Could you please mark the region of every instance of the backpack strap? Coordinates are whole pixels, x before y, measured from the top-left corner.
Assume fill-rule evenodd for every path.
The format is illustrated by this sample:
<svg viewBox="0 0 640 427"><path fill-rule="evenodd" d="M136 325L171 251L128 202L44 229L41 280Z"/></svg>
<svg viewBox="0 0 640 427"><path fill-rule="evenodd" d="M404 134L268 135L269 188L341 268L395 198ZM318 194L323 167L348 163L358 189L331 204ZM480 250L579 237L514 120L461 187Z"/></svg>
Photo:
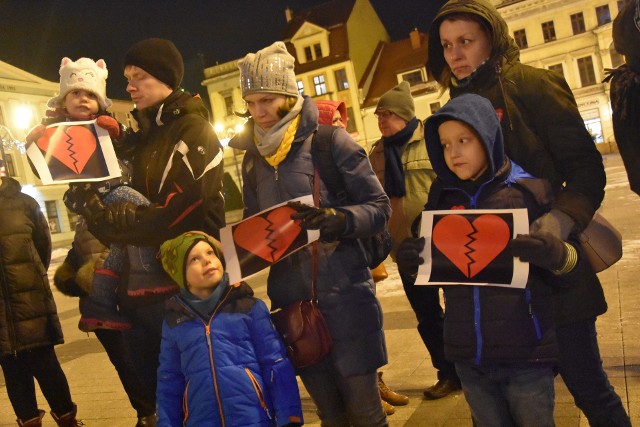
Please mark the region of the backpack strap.
<svg viewBox="0 0 640 427"><path fill-rule="evenodd" d="M338 198L341 204L346 204L348 196L341 174L333 158L332 149L334 134L338 128L333 126L319 125L319 126L313 137L311 148L312 157L314 165L317 169L323 182L331 194Z"/></svg>

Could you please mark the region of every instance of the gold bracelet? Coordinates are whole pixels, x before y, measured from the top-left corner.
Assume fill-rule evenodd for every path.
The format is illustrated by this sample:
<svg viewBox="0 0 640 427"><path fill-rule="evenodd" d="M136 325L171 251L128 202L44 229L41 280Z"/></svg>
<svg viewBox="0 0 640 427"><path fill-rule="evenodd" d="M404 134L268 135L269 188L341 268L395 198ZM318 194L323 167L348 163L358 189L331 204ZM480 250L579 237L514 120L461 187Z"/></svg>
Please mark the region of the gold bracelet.
<svg viewBox="0 0 640 427"><path fill-rule="evenodd" d="M567 248L567 252L563 266L559 269L555 270L552 270L552 273L556 275L561 275L566 274L570 272L574 269L577 264L578 260L578 255L576 249L571 245L566 242L563 242L566 248Z"/></svg>

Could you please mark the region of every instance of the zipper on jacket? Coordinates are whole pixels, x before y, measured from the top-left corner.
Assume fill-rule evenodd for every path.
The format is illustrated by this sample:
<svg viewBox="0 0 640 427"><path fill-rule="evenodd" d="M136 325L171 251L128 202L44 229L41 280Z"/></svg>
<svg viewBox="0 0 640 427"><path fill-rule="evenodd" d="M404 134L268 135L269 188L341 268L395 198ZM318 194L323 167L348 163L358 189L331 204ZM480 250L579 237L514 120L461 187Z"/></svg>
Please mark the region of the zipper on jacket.
<svg viewBox="0 0 640 427"><path fill-rule="evenodd" d="M474 326L476 337L476 356L475 361L476 365L480 365L482 353L482 347L483 343L481 327L481 321L480 298L480 290L478 286L474 286L473 290L474 296Z"/></svg>
<svg viewBox="0 0 640 427"><path fill-rule="evenodd" d="M186 385L185 390L183 394L183 414L184 412L183 421L183 425L186 425L187 420L189 416L188 397L188 393L190 384L190 380Z"/></svg>
<svg viewBox="0 0 640 427"><path fill-rule="evenodd" d="M264 398L264 394L262 389L259 383L249 368L245 367L245 371L247 374L251 382L260 404L260 405L265 412L269 419L273 419L266 404Z"/></svg>
<svg viewBox="0 0 640 427"><path fill-rule="evenodd" d="M541 330L538 318L533 308L532 303L532 297L530 289L525 288L525 299L528 309L528 313L532 321L536 334L537 339L541 341L542 335Z"/></svg>
<svg viewBox="0 0 640 427"><path fill-rule="evenodd" d="M279 180L278 167L276 166L274 166L275 181L278 182Z"/></svg>
<svg viewBox="0 0 640 427"><path fill-rule="evenodd" d="M500 89L502 96L504 102L506 115L509 122L509 128L512 132L513 130L513 125L510 114L509 107L505 93L503 83L502 74L502 67L500 63L499 63L495 65L495 70L497 74Z"/></svg>

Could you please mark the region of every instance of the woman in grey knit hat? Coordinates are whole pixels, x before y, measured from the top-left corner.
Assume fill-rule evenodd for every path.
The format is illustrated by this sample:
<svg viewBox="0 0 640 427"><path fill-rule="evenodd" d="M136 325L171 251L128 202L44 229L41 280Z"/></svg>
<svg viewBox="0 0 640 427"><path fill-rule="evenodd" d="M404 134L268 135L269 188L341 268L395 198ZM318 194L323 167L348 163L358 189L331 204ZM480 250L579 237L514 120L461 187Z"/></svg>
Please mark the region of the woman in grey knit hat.
<svg viewBox="0 0 640 427"><path fill-rule="evenodd" d="M304 228L319 229L321 242L306 247L279 261L270 268L267 291L274 310L311 297L312 279L316 282L318 304L327 323L333 340L333 349L327 358L318 364L296 370L315 403L323 425L386 426L387 422L378 391L376 370L387 362L381 307L375 296L375 287L363 253L357 240L382 231L390 214L389 201L373 172L363 149L342 129L329 129L331 154L340 171L347 195L346 202L329 192L319 174L319 203L314 207L299 204L292 206L299 211L291 216ZM243 162L243 194L246 217L291 199L314 193L314 167L311 150L315 131L318 127L318 110L312 99L299 94L294 73L294 58L288 52L283 42L277 42L257 52L249 54L239 62L242 95L247 104L250 117L246 130L231 140L229 146L246 151Z"/></svg>

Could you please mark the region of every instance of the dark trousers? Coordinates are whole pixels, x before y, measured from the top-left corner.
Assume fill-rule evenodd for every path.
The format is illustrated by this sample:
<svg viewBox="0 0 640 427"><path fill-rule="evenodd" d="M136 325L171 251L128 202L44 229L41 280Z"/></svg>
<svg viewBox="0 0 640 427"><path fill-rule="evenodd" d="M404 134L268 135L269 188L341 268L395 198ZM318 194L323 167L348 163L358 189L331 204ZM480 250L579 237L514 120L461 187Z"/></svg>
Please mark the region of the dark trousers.
<svg viewBox="0 0 640 427"><path fill-rule="evenodd" d="M165 300L143 306L127 311L132 323L132 329L125 332L125 342L131 355L133 363L143 383L148 389L153 390L153 404L155 408L155 394L157 383L157 372L159 364L159 357L162 333L162 325L164 317L164 310Z"/></svg>
<svg viewBox="0 0 640 427"><path fill-rule="evenodd" d="M94 332L104 348L111 362L115 368L131 404L136 411L138 417L144 417L155 413L155 390L149 388L144 384L139 376L127 345L125 345L125 331L98 329Z"/></svg>
<svg viewBox="0 0 640 427"><path fill-rule="evenodd" d="M72 411L74 407L71 397L68 382L55 353L53 346L47 346L19 352L15 355L6 356L0 360L5 380L8 396L17 418L24 421L39 417L39 411L36 396L34 377L38 382L39 386L51 409L56 415L62 415Z"/></svg>
<svg viewBox="0 0 640 427"><path fill-rule="evenodd" d="M454 364L445 360L443 335L444 327L444 315L439 298L439 287L431 286L414 286L415 279L409 276L400 274L406 296L416 316L418 323L417 329L430 355L432 363L437 372L438 380L451 380L459 382Z"/></svg>
<svg viewBox="0 0 640 427"><path fill-rule="evenodd" d="M556 330L559 352L559 371L567 387L574 398L576 406L582 410L587 418L591 427L631 427L629 418L620 399L609 382L607 375L603 368L597 340L596 318L588 320L557 326Z"/></svg>

